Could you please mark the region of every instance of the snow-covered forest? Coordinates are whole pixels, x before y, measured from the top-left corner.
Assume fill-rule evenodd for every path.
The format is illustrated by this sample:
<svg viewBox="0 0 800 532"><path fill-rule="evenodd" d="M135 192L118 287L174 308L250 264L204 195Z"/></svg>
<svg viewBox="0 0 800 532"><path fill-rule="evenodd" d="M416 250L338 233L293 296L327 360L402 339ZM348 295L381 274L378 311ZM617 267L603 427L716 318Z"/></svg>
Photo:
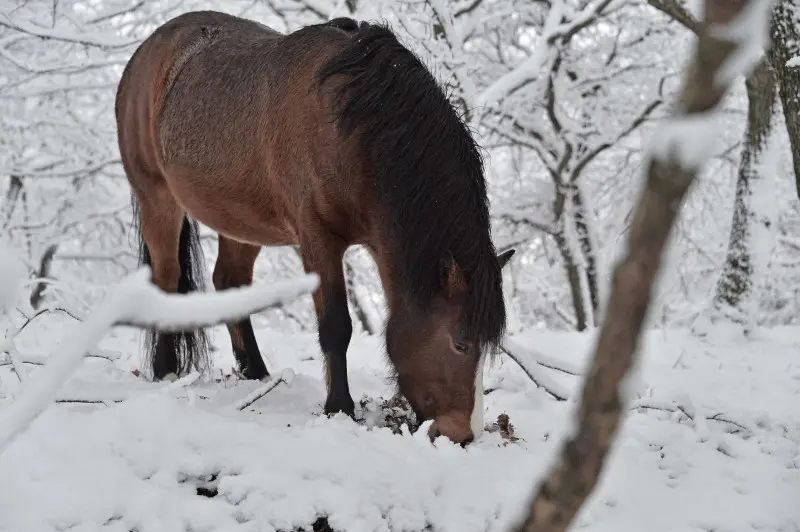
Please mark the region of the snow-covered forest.
<svg viewBox="0 0 800 532"><path fill-rule="evenodd" d="M800 531L800 155L800 0L730 1L749 6L732 33L749 46L735 63L731 86L713 112L714 128L676 130L666 119L683 111L682 89L699 36L704 33L705 0L59 0L0 0L0 484L0 531L29 531L506 530L527 511L529 495L557 462L562 442L576 434L575 417L614 286L614 269L625 252L652 158L673 149L702 163L678 212L653 289L634 371L625 378L623 418L602 472L571 527L593 531ZM353 331L347 362L357 419L323 415L326 385L312 293L316 287L294 246L264 247L256 262L253 287L236 294L166 295L149 285L149 272L140 269L129 185L121 161L114 107L120 77L133 52L157 27L183 12L211 9L258 21L283 33L340 17L387 23L436 75L483 150L496 251L516 250L502 276L509 323L501 354L486 365L482 380L484 432L463 448L440 437L432 444L395 391L385 352L386 299L373 257L361 246L349 249L343 262ZM194 324L210 325L214 370L166 383L149 380L142 357L142 329L154 325L178 328ZM224 321L252 313L255 336L273 379L268 383L240 379ZM200 225L209 287L217 254L217 234Z"/></svg>

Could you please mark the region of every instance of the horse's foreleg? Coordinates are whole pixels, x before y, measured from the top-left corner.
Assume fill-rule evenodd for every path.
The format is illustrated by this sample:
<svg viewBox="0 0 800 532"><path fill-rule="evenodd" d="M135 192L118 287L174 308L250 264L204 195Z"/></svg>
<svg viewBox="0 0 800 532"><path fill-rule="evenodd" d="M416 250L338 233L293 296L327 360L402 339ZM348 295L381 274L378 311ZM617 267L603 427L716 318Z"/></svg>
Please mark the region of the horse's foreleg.
<svg viewBox="0 0 800 532"><path fill-rule="evenodd" d="M319 275L320 283L313 296L318 321L319 343L325 358L327 393L325 408L325 414L342 412L352 417L354 413L354 403L349 390L346 356L352 333L352 324L348 307L343 268L343 258L347 245L344 240L330 232L318 221L314 220L303 228L301 239L301 253L306 272L313 272Z"/></svg>
<svg viewBox="0 0 800 532"><path fill-rule="evenodd" d="M235 241L219 234L219 245L218 256L213 275L213 283L217 291L248 285L252 283L254 263L260 251L261 247ZM237 323L228 325L233 351L239 370L246 379L258 380L270 376L257 344L252 325L251 318L248 317Z"/></svg>

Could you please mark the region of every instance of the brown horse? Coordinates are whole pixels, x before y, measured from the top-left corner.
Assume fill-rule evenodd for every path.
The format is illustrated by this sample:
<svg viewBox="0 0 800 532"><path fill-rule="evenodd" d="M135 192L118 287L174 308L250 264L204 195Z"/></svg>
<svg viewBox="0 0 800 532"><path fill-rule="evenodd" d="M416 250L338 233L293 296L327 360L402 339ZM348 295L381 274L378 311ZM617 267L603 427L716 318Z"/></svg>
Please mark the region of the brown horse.
<svg viewBox="0 0 800 532"><path fill-rule="evenodd" d="M182 293L202 288L203 269L195 219L219 233L219 253L212 277L217 290L250 284L260 246L299 245L305 270L320 275L320 285L313 298L318 319L319 342L326 361L327 396L325 412L354 413L345 360L352 330L343 273L343 254L349 245L364 244L376 260L389 306L386 345L398 385L420 420L433 419L431 435L442 434L457 442L468 442L481 427L483 360L500 342L506 323L501 270L514 251L498 257L493 246L482 158L473 138L431 73L386 27L339 19L284 35L258 23L219 12L188 12L159 27L135 52L121 77L116 102L119 147L140 229L141 263L152 265L154 283L164 291ZM160 380L207 363L205 335L201 332L149 335L153 377ZM237 363L247 379L268 377L249 319L228 327Z"/></svg>

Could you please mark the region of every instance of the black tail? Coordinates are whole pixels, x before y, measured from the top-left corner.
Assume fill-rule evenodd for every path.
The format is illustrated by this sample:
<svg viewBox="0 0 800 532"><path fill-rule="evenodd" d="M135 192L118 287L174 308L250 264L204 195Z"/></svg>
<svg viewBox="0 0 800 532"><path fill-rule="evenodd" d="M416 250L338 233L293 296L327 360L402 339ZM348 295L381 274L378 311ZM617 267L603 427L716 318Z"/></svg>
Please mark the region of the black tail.
<svg viewBox="0 0 800 532"><path fill-rule="evenodd" d="M209 368L209 342L206 333L202 328L191 332L160 334L155 330L150 330L146 333L144 349L147 368L152 373L159 341L166 342L162 349L169 348L174 354L165 353L168 357L174 356L177 360L177 375L187 374L193 368L201 372ZM181 271L177 291L181 294L205 290L205 265L203 251L199 236L198 223L185 216L180 235L178 259ZM139 265L151 265L151 257L140 228L139 206L136 196L132 193L133 222L138 238L138 247Z"/></svg>

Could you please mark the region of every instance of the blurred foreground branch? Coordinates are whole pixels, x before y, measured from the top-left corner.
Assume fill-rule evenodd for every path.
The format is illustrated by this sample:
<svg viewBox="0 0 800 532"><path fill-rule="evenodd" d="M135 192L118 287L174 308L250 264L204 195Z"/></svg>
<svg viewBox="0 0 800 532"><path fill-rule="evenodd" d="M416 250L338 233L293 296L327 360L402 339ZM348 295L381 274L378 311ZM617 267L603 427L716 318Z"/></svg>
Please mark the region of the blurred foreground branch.
<svg viewBox="0 0 800 532"><path fill-rule="evenodd" d="M577 432L566 441L559 457L532 500L526 517L515 531L553 532L566 530L597 483L623 411L622 382L635 361L641 332L651 299L651 290L660 268L665 246L684 198L700 170L710 157L717 134L716 120L713 114L735 77L750 70L760 55L759 51L767 35L770 0L706 0L704 21L673 117L660 131L647 162L646 183L635 210L625 254L615 268L607 310L579 406Z"/></svg>

